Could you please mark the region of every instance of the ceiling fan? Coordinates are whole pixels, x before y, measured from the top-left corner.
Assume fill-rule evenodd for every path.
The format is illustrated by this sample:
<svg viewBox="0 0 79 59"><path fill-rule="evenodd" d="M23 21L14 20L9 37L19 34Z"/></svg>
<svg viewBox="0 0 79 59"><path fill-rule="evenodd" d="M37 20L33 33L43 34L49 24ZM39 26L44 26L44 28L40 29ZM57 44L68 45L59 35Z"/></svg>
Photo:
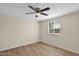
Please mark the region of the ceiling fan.
<svg viewBox="0 0 79 59"><path fill-rule="evenodd" d="M43 9L37 8L39 7L34 8L34 7L29 5L28 7L35 11L35 12L24 13L27 14L35 14L35 17L37 17L41 14L42 15L48 16L48 14L42 12L49 10L51 9L48 7Z"/></svg>

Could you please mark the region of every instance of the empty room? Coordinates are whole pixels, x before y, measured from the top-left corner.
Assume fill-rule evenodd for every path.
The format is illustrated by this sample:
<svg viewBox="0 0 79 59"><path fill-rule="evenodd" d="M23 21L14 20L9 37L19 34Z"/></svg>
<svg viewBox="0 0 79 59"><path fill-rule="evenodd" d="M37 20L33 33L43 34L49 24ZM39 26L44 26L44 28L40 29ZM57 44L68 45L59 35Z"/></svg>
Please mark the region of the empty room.
<svg viewBox="0 0 79 59"><path fill-rule="evenodd" d="M0 56L79 56L79 3L0 3Z"/></svg>

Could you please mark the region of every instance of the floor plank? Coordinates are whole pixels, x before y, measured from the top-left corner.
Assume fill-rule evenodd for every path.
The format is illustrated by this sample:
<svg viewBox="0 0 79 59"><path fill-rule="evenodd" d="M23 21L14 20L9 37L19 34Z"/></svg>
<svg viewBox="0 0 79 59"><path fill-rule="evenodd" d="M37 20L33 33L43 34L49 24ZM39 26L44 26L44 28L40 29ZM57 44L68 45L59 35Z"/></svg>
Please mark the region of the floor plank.
<svg viewBox="0 0 79 59"><path fill-rule="evenodd" d="M53 46L40 42L32 44L19 47L7 50L3 51L0 52L0 56L79 56L79 54L75 53L62 49L61 49L57 47Z"/></svg>

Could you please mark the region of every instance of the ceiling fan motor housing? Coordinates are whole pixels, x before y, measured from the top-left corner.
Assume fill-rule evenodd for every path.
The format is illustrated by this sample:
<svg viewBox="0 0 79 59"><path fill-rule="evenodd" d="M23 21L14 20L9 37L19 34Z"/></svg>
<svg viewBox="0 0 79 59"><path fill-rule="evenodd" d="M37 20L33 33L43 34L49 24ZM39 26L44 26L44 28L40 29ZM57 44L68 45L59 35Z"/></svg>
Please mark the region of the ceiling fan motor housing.
<svg viewBox="0 0 79 59"><path fill-rule="evenodd" d="M38 13L40 12L40 8L36 8L37 11L35 12Z"/></svg>

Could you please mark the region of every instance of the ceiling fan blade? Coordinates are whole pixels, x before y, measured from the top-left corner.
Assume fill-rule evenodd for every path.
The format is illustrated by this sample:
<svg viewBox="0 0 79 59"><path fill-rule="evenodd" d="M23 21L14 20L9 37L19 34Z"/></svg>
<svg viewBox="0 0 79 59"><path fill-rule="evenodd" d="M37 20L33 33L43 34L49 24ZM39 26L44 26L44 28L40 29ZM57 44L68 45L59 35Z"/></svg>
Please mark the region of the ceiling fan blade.
<svg viewBox="0 0 79 59"><path fill-rule="evenodd" d="M35 11L37 11L34 7L30 6L27 6L30 8L34 10Z"/></svg>
<svg viewBox="0 0 79 59"><path fill-rule="evenodd" d="M48 16L48 14L43 13L39 13L46 16Z"/></svg>
<svg viewBox="0 0 79 59"><path fill-rule="evenodd" d="M27 14L35 14L35 12L30 12L28 13L24 13Z"/></svg>
<svg viewBox="0 0 79 59"><path fill-rule="evenodd" d="M39 11L42 12L48 10L50 10L50 8L48 7L46 8L45 8Z"/></svg>

